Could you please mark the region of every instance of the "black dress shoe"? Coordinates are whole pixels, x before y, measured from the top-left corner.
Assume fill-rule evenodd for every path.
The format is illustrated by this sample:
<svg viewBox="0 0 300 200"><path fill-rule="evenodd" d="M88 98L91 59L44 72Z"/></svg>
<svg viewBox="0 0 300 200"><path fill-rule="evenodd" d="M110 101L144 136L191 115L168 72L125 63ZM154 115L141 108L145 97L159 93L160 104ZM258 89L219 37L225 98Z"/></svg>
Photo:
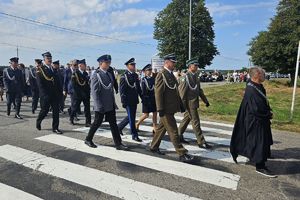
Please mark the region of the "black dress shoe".
<svg viewBox="0 0 300 200"><path fill-rule="evenodd" d="M200 144L198 144L199 148L207 149L211 149L212 147L212 146L205 142L206 143Z"/></svg>
<svg viewBox="0 0 300 200"><path fill-rule="evenodd" d="M75 125L74 121L75 120L71 119L69 120L71 125Z"/></svg>
<svg viewBox="0 0 300 200"><path fill-rule="evenodd" d="M194 156L192 156L188 154L185 154L181 156L180 155L179 159L181 162L188 163L192 163L194 160Z"/></svg>
<svg viewBox="0 0 300 200"><path fill-rule="evenodd" d="M39 130L40 132L41 128L41 124L38 124L37 122L36 126L37 130Z"/></svg>
<svg viewBox="0 0 300 200"><path fill-rule="evenodd" d="M180 142L185 144L189 144L189 142L184 139L183 135L181 135L180 138Z"/></svg>
<svg viewBox="0 0 300 200"><path fill-rule="evenodd" d="M142 141L137 135L137 137L133 137L132 140L139 142L143 142Z"/></svg>
<svg viewBox="0 0 300 200"><path fill-rule="evenodd" d="M92 148L97 148L97 144L96 146L92 141L85 140L84 143L88 146Z"/></svg>
<svg viewBox="0 0 300 200"><path fill-rule="evenodd" d="M91 123L87 123L86 122L85 127L91 127Z"/></svg>
<svg viewBox="0 0 300 200"><path fill-rule="evenodd" d="M32 114L35 114L35 110L32 110Z"/></svg>
<svg viewBox="0 0 300 200"><path fill-rule="evenodd" d="M7 116L10 116L10 110L7 110Z"/></svg>
<svg viewBox="0 0 300 200"><path fill-rule="evenodd" d="M276 175L269 170L269 169L265 167L266 168L256 169L256 172L264 176L271 178L275 178L278 176Z"/></svg>
<svg viewBox="0 0 300 200"><path fill-rule="evenodd" d="M148 149L146 149L153 153L160 155L165 155L165 153L160 151L160 149L155 149L157 150L151 149L149 146Z"/></svg>
<svg viewBox="0 0 300 200"><path fill-rule="evenodd" d="M16 113L15 118L19 119L23 119L18 113L17 115Z"/></svg>
<svg viewBox="0 0 300 200"><path fill-rule="evenodd" d="M54 129L53 132L57 134L63 134L62 131L61 131L58 129Z"/></svg>
<svg viewBox="0 0 300 200"><path fill-rule="evenodd" d="M119 134L123 136L124 135L122 131L122 130L119 129Z"/></svg>
<svg viewBox="0 0 300 200"><path fill-rule="evenodd" d="M116 146L117 151L118 150L129 151L130 150L129 147L121 143L120 145Z"/></svg>

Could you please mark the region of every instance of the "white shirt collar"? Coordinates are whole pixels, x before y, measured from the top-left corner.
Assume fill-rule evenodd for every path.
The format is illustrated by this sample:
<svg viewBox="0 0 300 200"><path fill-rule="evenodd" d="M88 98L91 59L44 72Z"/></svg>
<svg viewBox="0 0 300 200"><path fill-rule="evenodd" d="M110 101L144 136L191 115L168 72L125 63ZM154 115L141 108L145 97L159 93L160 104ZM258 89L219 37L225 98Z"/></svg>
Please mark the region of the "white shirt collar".
<svg viewBox="0 0 300 200"><path fill-rule="evenodd" d="M84 72L84 70L83 72L80 68L79 70L81 73L82 75Z"/></svg>
<svg viewBox="0 0 300 200"><path fill-rule="evenodd" d="M131 70L126 70L131 74L135 73L130 71Z"/></svg>
<svg viewBox="0 0 300 200"><path fill-rule="evenodd" d="M174 72L170 70L166 67L163 68L165 69L171 74Z"/></svg>
<svg viewBox="0 0 300 200"><path fill-rule="evenodd" d="M102 72L107 73L107 70L102 69L100 66L99 68Z"/></svg>

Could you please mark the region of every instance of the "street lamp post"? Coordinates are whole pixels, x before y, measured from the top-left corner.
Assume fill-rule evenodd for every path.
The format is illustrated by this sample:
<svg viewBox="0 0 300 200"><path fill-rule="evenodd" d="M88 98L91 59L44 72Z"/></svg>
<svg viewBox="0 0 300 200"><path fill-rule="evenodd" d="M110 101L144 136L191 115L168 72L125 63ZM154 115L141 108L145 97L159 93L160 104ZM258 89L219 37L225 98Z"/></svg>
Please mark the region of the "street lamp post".
<svg viewBox="0 0 300 200"><path fill-rule="evenodd" d="M192 0L190 0L190 7L189 22L189 59L191 59L191 47L192 49L191 45L191 41L192 37L191 39L192 25L191 21L192 19Z"/></svg>

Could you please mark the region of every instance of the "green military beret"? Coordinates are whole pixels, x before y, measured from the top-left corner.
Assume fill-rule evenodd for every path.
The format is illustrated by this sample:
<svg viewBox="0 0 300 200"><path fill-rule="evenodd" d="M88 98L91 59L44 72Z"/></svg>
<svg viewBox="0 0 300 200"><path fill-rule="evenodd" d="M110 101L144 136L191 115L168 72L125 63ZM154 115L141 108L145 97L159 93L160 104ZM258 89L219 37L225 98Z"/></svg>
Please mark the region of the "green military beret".
<svg viewBox="0 0 300 200"><path fill-rule="evenodd" d="M190 67L188 66L192 64L199 65L198 59L194 58L193 59L187 60L186 63L187 67Z"/></svg>

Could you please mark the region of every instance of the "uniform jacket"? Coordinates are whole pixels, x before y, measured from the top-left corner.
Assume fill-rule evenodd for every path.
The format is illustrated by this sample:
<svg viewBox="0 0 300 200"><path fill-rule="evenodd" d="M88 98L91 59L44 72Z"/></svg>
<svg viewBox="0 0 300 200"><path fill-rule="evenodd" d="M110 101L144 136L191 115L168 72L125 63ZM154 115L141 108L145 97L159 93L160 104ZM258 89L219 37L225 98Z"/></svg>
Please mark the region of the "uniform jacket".
<svg viewBox="0 0 300 200"><path fill-rule="evenodd" d="M3 79L4 87L6 88L6 92L9 93L22 93L24 86L24 81L25 81L21 70L17 69L13 69L10 67L8 68L6 68L3 72Z"/></svg>
<svg viewBox="0 0 300 200"><path fill-rule="evenodd" d="M90 86L88 73L86 72L81 73L79 70L75 70L72 75L71 81L72 83L73 93L75 96L76 97L82 99L90 99Z"/></svg>
<svg viewBox="0 0 300 200"><path fill-rule="evenodd" d="M128 71L127 71L121 76L120 81L120 92L121 100L123 107L126 106L137 105L139 102L139 95L141 98L142 94L141 87L140 88L139 78L137 74L135 73L131 73ZM131 84L131 86L135 85L134 89L130 87ZM126 79L127 76L127 81ZM128 79L128 84L127 82Z"/></svg>
<svg viewBox="0 0 300 200"><path fill-rule="evenodd" d="M187 105L188 105L190 109L195 109L199 108L199 97L201 98L203 102L207 104L209 102L208 101L201 87L200 82L200 78L198 73L195 73L194 76L191 72L187 72L185 76L181 77L179 80L179 88L178 86L180 96L182 100L184 106L186 109Z"/></svg>
<svg viewBox="0 0 300 200"><path fill-rule="evenodd" d="M168 70L164 69L162 71L158 73L155 82L155 97L157 109L158 111L162 111L165 113L169 114L173 114L177 112L183 111L181 107L182 102L181 101L178 90L178 83L174 75L169 72Z"/></svg>

